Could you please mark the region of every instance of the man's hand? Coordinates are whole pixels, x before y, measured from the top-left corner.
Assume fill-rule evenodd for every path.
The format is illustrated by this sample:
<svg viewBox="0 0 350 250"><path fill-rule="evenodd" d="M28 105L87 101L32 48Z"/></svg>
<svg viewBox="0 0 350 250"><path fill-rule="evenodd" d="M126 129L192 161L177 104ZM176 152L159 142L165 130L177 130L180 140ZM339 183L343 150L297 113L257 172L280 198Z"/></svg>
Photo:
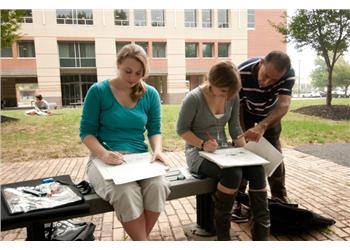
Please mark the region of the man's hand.
<svg viewBox="0 0 350 250"><path fill-rule="evenodd" d="M237 138L245 137L246 142L253 141L258 142L260 139L264 134L266 130L266 129L263 125L259 124L249 129Z"/></svg>

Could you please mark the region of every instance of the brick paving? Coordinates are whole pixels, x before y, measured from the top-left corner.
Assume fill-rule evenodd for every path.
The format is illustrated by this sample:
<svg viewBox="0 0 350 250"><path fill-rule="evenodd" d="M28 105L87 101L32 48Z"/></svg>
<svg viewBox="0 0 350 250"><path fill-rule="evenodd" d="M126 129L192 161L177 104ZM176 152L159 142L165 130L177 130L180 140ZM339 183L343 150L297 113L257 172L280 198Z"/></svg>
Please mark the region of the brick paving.
<svg viewBox="0 0 350 250"><path fill-rule="evenodd" d="M294 150L290 148L284 148L284 159L287 170L287 187L291 201L299 204L300 207L305 208L336 220L336 224L326 229L310 231L299 235L271 235L269 240L276 241L321 241L325 240L336 241L350 241L350 168ZM74 182L78 182L84 178L87 158L66 158L14 163L2 163L0 171L0 183L2 184L65 174L70 174ZM205 238L191 237L188 230L196 221L195 196L193 196L166 202L166 207L150 235L150 240L161 241L212 240L213 237ZM95 236L96 240L105 241L115 240L120 241L129 240L121 225L112 212L80 218L77 220L91 221L96 224ZM248 223L237 224L232 222L232 231L233 239L245 241L251 240ZM26 228L1 232L0 239L1 241L26 240ZM168 152L172 167L185 165L183 152Z"/></svg>

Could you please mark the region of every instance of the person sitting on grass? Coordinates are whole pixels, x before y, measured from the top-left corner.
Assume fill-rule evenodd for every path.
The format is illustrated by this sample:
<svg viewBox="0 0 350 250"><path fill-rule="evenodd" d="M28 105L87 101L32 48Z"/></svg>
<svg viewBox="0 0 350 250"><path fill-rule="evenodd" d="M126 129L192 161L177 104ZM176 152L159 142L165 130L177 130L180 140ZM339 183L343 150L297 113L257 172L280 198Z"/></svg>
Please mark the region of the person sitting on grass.
<svg viewBox="0 0 350 250"><path fill-rule="evenodd" d="M43 98L41 94L39 94L34 97L36 97L36 101L34 103L34 109L29 110L25 112L28 115L48 115L52 113L49 110L49 106L48 102L44 99Z"/></svg>

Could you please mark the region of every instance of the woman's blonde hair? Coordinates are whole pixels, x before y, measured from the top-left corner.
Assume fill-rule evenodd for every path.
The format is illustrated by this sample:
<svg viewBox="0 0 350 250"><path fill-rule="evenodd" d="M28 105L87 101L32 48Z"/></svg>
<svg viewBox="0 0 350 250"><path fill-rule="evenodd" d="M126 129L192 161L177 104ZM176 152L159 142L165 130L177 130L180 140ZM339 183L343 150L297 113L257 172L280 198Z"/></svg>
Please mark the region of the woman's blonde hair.
<svg viewBox="0 0 350 250"><path fill-rule="evenodd" d="M136 44L128 44L124 46L123 46L121 50L119 52L117 56L117 65L120 65L127 58L132 58L140 62L143 68L142 77L141 81L133 87L130 96L133 101L136 101L144 95L146 91L146 87L144 82L143 79L147 77L149 72L149 68L147 59L147 55L144 49L140 46Z"/></svg>
<svg viewBox="0 0 350 250"><path fill-rule="evenodd" d="M239 73L237 67L230 61L224 61L216 64L212 66L209 72L208 78L209 86L213 85L212 86L220 88L224 88L228 87L229 89L228 98L230 98L234 96L234 95L238 93L241 87L241 82Z"/></svg>

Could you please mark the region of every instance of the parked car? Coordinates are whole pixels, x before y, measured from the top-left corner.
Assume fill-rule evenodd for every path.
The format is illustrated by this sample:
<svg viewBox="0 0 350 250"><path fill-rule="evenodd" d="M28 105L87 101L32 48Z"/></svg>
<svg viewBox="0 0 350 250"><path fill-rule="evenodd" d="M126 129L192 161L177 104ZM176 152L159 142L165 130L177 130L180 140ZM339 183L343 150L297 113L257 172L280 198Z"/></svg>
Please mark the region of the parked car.
<svg viewBox="0 0 350 250"><path fill-rule="evenodd" d="M322 97L326 97L327 95L327 93L323 91L320 91L321 98Z"/></svg>
<svg viewBox="0 0 350 250"><path fill-rule="evenodd" d="M321 97L321 92L319 91L313 91L311 92L303 93L301 96L305 98L314 98Z"/></svg>
<svg viewBox="0 0 350 250"><path fill-rule="evenodd" d="M347 97L345 93L346 92L340 89L336 89L332 91L332 97L336 98L345 97L343 98Z"/></svg>

